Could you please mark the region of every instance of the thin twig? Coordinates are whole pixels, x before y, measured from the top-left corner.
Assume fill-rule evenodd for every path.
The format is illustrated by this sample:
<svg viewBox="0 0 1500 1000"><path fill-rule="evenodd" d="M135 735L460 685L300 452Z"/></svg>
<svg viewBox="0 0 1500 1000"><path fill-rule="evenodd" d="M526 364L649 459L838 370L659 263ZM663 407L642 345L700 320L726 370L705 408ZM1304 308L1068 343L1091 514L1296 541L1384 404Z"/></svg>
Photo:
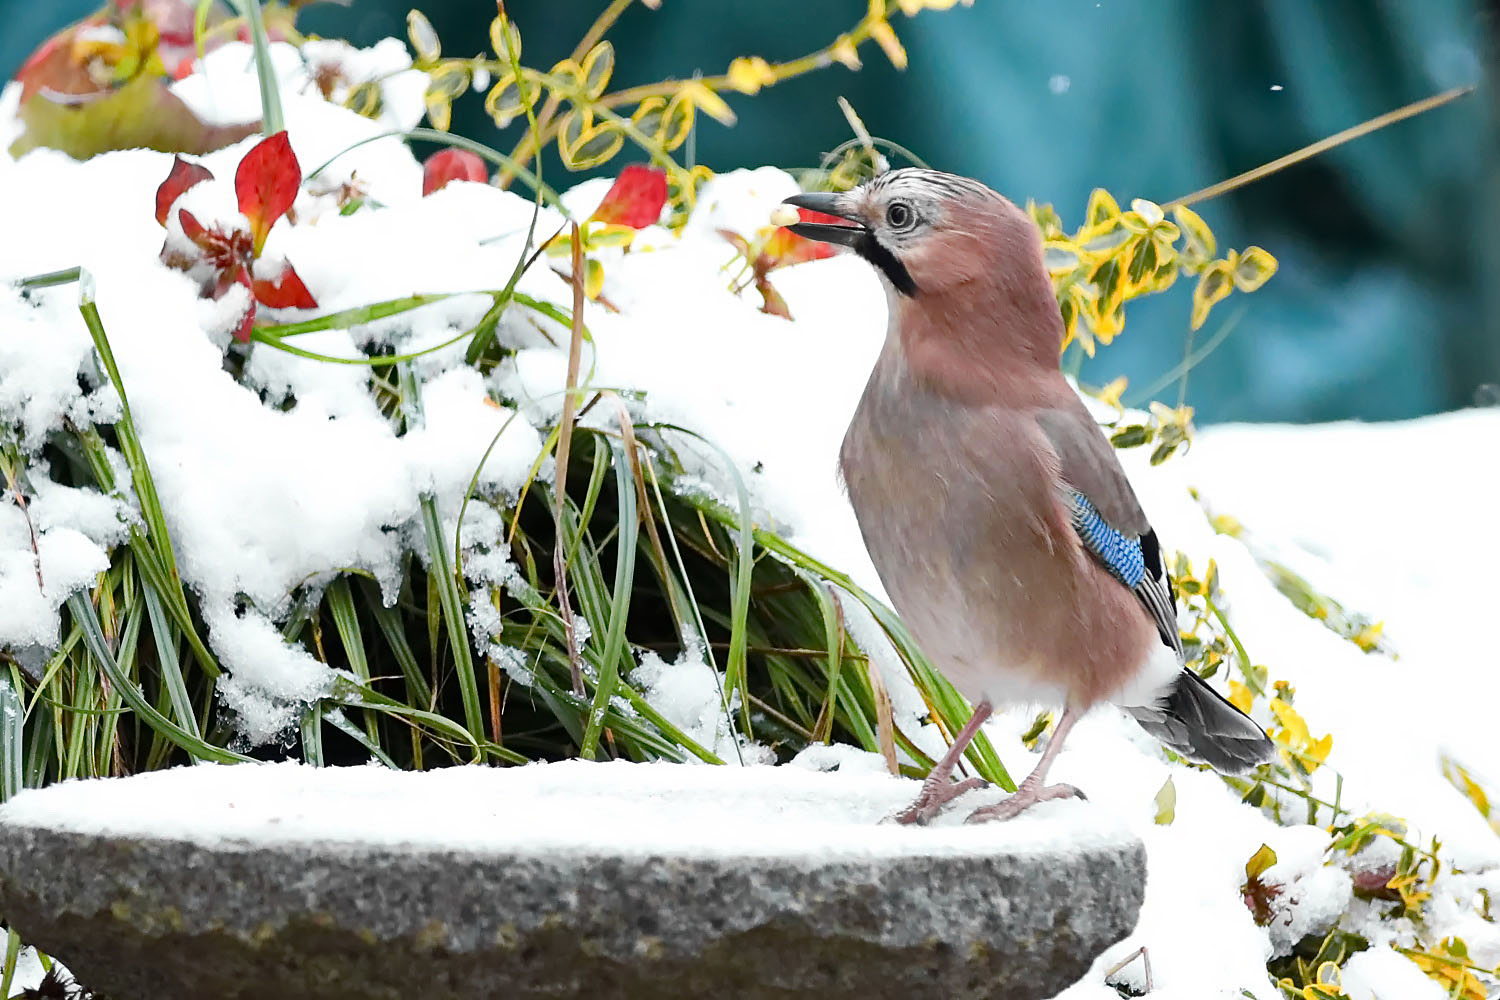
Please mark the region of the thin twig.
<svg viewBox="0 0 1500 1000"><path fill-rule="evenodd" d="M1388 112L1306 146L1277 159L1228 179L1162 204L1163 209L1189 205L1219 196L1343 144L1390 125L1449 103L1474 91L1473 85L1448 90Z"/></svg>
<svg viewBox="0 0 1500 1000"><path fill-rule="evenodd" d="M582 241L579 228L575 222L571 228L573 276L572 327L564 398L555 459L554 486L554 510L557 540L554 549L554 569L556 590L565 630L573 692L582 697L585 691L574 620L569 598L565 549L564 513L566 498L565 492L569 454L577 404L576 388L581 360L584 297Z"/></svg>

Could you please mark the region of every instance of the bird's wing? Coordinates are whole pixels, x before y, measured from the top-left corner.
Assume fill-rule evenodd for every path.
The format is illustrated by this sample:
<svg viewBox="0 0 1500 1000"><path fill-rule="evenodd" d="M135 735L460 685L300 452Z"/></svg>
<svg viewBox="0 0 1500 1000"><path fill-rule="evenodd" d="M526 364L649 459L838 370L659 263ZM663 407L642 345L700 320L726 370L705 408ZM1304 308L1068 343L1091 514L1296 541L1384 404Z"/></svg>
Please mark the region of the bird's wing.
<svg viewBox="0 0 1500 1000"><path fill-rule="evenodd" d="M1068 492L1072 524L1086 550L1113 576L1134 592L1153 618L1163 641L1181 657L1182 648L1175 607L1158 540L1111 446L1081 403L1077 408L1045 410L1038 414L1038 422L1059 460L1060 471Z"/></svg>

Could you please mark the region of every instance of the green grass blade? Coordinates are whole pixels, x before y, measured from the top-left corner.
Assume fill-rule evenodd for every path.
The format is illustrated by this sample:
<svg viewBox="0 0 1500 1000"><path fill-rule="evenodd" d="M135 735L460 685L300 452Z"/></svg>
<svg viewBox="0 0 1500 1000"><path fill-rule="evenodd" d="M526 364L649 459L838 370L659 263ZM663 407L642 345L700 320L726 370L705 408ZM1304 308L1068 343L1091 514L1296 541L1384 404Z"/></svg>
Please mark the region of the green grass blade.
<svg viewBox="0 0 1500 1000"><path fill-rule="evenodd" d="M269 42L258 0L229 0L248 22L255 53L263 116L263 132L267 137L285 130L283 111L273 64L269 52Z"/></svg>
<svg viewBox="0 0 1500 1000"><path fill-rule="evenodd" d="M2 966L0 966L0 998L10 997L10 991L21 948L21 939L14 930L6 929L6 947Z"/></svg>
<svg viewBox="0 0 1500 1000"><path fill-rule="evenodd" d="M323 719L360 744L376 759L389 769L399 770L398 765L368 735L353 724L341 710L329 708L325 711Z"/></svg>
<svg viewBox="0 0 1500 1000"><path fill-rule="evenodd" d="M67 606L74 622L82 626L84 642L91 656L118 689L124 702L152 729L196 758L226 763L242 762L251 759L237 753L208 743L158 712L144 696L140 689L120 668L109 646L98 617L85 592L76 592L67 599Z"/></svg>
<svg viewBox="0 0 1500 1000"><path fill-rule="evenodd" d="M195 736L201 736L191 698L188 692L177 651L177 635L167 617L156 589L147 583L142 589L162 683L168 695L173 712L179 725Z"/></svg>
<svg viewBox="0 0 1500 1000"><path fill-rule="evenodd" d="M24 757L24 714L20 699L7 678L0 678L0 802L6 801L24 787L22 764Z"/></svg>
<svg viewBox="0 0 1500 1000"><path fill-rule="evenodd" d="M431 496L423 496L420 501L424 534L431 563L430 578L435 581L445 626L454 660L464 710L465 724L476 739L483 734L483 719L476 670L469 644L464 609L464 600L451 565L435 501Z"/></svg>
<svg viewBox="0 0 1500 1000"><path fill-rule="evenodd" d="M477 673L469 644L464 599L445 539L434 496L424 495L419 499L424 535L429 558L429 587L436 590L452 654L464 711L465 724L476 743L483 737L484 727ZM401 365L400 376L407 429L420 425L422 417L420 387L410 367Z"/></svg>
<svg viewBox="0 0 1500 1000"><path fill-rule="evenodd" d="M366 687L372 678L364 646L364 640L352 594L347 578L340 576L332 582L324 594L351 669ZM380 741L379 729L375 717L366 715L366 732L370 741L378 745Z"/></svg>
<svg viewBox="0 0 1500 1000"><path fill-rule="evenodd" d="M305 763L317 767L325 766L322 737L322 711L320 702L314 701L308 705L301 715L299 721L299 728Z"/></svg>
<svg viewBox="0 0 1500 1000"><path fill-rule="evenodd" d="M406 635L404 626L396 609L385 605L382 600L377 586L372 583L366 586L366 606L387 642L392 655L400 668L408 686L410 700L419 705L431 706L433 702L432 688L422 672Z"/></svg>
<svg viewBox="0 0 1500 1000"><path fill-rule="evenodd" d="M494 294L485 292L467 293L446 292L413 295L357 307L299 322L283 324L271 324L255 327L256 331L280 338L333 329L342 329L375 321L449 299L462 294Z"/></svg>
<svg viewBox="0 0 1500 1000"><path fill-rule="evenodd" d="M630 656L625 647L625 630L633 584L639 525L634 484L623 448L616 444L612 450L618 501L618 534L616 542L616 570L605 640L602 651L597 682L580 752L583 759L594 759L607 705L616 692L621 655Z"/></svg>

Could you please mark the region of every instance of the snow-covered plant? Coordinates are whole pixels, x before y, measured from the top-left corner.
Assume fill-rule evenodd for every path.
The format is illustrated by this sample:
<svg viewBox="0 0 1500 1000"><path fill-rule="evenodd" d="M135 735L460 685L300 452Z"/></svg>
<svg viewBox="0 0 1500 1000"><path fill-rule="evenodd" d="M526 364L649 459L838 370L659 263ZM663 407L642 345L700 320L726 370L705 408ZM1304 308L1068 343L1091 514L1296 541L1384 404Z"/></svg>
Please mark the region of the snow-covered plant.
<svg viewBox="0 0 1500 1000"><path fill-rule="evenodd" d="M156 220L170 231L161 253L163 263L199 278L204 294L220 300L237 286L245 292L240 316L234 327L234 338L248 344L259 304L273 308L316 309L317 303L290 263L284 260L264 260L262 255L271 227L290 210L301 185L301 170L284 130L261 141L244 156L236 172L235 185L239 211L249 225L248 231L234 223L213 222L205 226L187 207L176 208L174 228L168 225L179 199L197 184L215 179L208 169L176 157L168 177L156 191Z"/></svg>

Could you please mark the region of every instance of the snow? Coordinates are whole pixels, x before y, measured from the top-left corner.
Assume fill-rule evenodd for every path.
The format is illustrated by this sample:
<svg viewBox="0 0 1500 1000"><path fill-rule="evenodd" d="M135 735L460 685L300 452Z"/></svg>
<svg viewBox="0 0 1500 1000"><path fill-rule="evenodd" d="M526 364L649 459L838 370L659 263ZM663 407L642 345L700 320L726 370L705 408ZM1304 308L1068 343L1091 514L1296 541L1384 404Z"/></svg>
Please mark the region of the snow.
<svg viewBox="0 0 1500 1000"><path fill-rule="evenodd" d="M35 949L30 947L22 948L18 956L11 988L18 991L29 989L36 989L40 984L46 972Z"/></svg>
<svg viewBox="0 0 1500 1000"><path fill-rule="evenodd" d="M1025 855L1111 848L1127 837L1121 825L1086 802L1050 803L1009 824L965 825L957 813L926 829L880 822L909 802L917 783L887 775L841 771L829 774L798 767L689 767L668 763L566 761L509 768L455 767L420 773L393 771L376 766L316 768L296 763L191 766L141 774L130 778L70 781L20 793L0 808L0 822L12 828L35 827L89 834L190 842L223 850L247 850L284 844L335 843L529 854L599 853L703 858L733 856L835 859L921 855L944 856L1008 852Z"/></svg>
<svg viewBox="0 0 1500 1000"><path fill-rule="evenodd" d="M0 241L0 281L78 265L88 268L187 582L226 672L221 697L245 743L275 742L333 682L333 672L279 636L295 592L351 568L371 573L393 600L403 557L424 557L418 502L431 495L448 536L482 453L499 436L477 480L480 494L510 498L526 478L561 404L568 330L519 305L502 316L497 336L516 353L487 380L462 364L463 341L419 359L422 420L399 437L371 397L367 369L294 357L257 345L238 383L224 370L224 352L244 301L200 299L194 280L159 263L164 234L150 211L172 157L138 149L79 161L40 149L15 162L0 155L0 189L29 192L0 206L0 226L27 239ZM562 818L509 833L487 781L571 818L588 798L686 851L693 839L752 850L949 849L1081 835L1079 818L1114 837L1119 822L1148 846L1148 892L1137 931L1103 955L1066 1000L1114 998L1104 971L1146 946L1159 1000L1248 995L1272 1000L1264 963L1339 916L1376 945L1347 964L1350 997L1418 997L1432 983L1390 945L1414 946L1418 930L1350 897L1349 863L1330 863L1327 830L1275 824L1212 774L1168 762L1161 748L1116 711L1102 708L1079 722L1052 774L1087 791L1094 807L1050 806L1003 829L902 831L874 824L912 794L872 753L811 746L789 767L732 769L551 765L503 773L461 768L422 778L361 769L325 774L294 766L196 769L143 776L140 803L103 781L19 796L5 816L56 816L154 835L193 837L192 817L244 821L234 836L414 837L442 829L574 842ZM1414 844L1439 836L1446 868L1434 886L1425 941L1459 934L1479 965L1500 963L1500 931L1473 911L1478 892L1500 893L1500 840L1478 811L1439 775L1443 757L1455 758L1493 792L1500 787L1500 742L1492 738L1500 669L1476 627L1491 618L1500 536L1474 526L1500 489L1500 409L1377 426L1227 427L1203 431L1188 454L1151 468L1143 448L1121 454L1167 551L1217 563L1230 617L1252 660L1296 688L1296 709L1335 745L1310 790L1357 815L1379 810L1404 817ZM605 306L588 304L584 368L595 386L631 390L633 418L692 427L726 453L749 492L754 518L880 597L883 593L836 475L837 447L885 332L885 299L871 269L847 255L774 272L795 322L761 314L756 292L731 293L734 253L717 228L753 235L796 184L784 171L766 168L715 177L680 238L657 226L642 232L632 252L603 251ZM390 40L368 51L320 41L302 51L274 45L290 137L305 174L339 154L271 233L266 252L291 262L326 313L419 292L465 293L387 320L296 337L306 350L351 359L373 345L407 353L446 342L475 323L510 277L533 212L528 199L486 185L458 183L422 199L420 166L397 138L350 145L418 119L422 77ZM60 603L91 584L138 515L135 498L55 485L37 456L52 433L118 419L120 400L97 372L72 286L21 295L0 289L0 423L31 462L30 506L45 583L39 588L28 526L13 503L0 503L0 645L30 665L58 643ZM709 658L689 652L672 663L646 653L632 679L672 722L725 759L763 760L763 748L735 743ZM462 532L474 635L509 675L526 684L531 665L496 641L500 620L483 587L524 587L499 542L505 524L491 507L470 504ZM1284 562L1351 609L1381 621L1396 656L1366 653L1291 606L1260 568L1264 557ZM173 91L215 122L257 118L260 104L247 46L225 45ZM942 739L870 613L844 597L845 623L891 691L897 725L929 754ZM181 201L206 224L238 225L233 172L254 138L201 158L215 176ZM384 75L385 121L374 123L321 99L312 83L319 65L337 61L348 85ZM1271 927L1257 927L1240 897L1245 861L1264 843L1279 857L1263 880L1281 888ZM691 483L733 506L737 490L716 449L674 436ZM1035 712L1003 711L986 728L1012 775L1035 762L1020 740ZM539 300L568 304L571 290L545 257L517 286ZM332 191L356 181L382 209L339 215ZM609 182L589 181L562 195L572 215L591 213ZM759 811L708 833L729 796L750 796ZM1154 796L1170 777L1177 793L1172 823L1157 824ZM456 820L433 824L428 810L379 808L407 792ZM0 94L0 138L14 133L15 86ZM312 807L326 795L347 806L346 817L321 818ZM1217 533L1205 512L1242 522L1240 537ZM565 220L547 208L536 225L543 239ZM619 412L601 405L585 419L611 427ZM1137 962L1111 980L1144 986ZM820 819L821 794L837 794L840 810Z"/></svg>
<svg viewBox="0 0 1500 1000"><path fill-rule="evenodd" d="M726 713L723 676L705 661L705 651L700 643L690 641L682 654L670 664L653 652L644 653L630 680L644 698L669 721L697 743L727 762L772 763L775 755L769 749L740 738L729 730L729 715L738 710L738 693Z"/></svg>
<svg viewBox="0 0 1500 1000"><path fill-rule="evenodd" d="M1353 956L1343 968L1342 985L1351 1000L1442 1000L1448 995L1436 982L1430 979L1409 959L1391 950L1376 948Z"/></svg>

